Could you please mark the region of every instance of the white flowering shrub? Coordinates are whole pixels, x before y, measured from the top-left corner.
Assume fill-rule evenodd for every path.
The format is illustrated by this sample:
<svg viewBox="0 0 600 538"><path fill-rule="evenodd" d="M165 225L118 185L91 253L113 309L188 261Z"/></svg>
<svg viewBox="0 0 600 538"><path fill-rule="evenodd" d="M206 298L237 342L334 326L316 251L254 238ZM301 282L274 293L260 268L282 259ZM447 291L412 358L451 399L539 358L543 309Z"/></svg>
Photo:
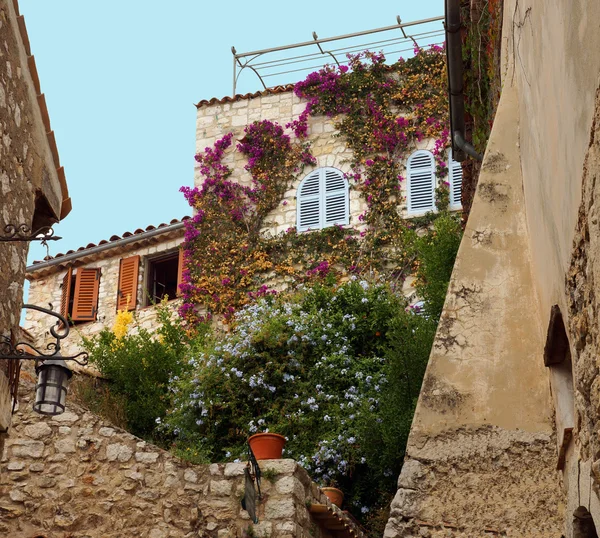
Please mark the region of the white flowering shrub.
<svg viewBox="0 0 600 538"><path fill-rule="evenodd" d="M287 439L284 456L298 460L318 482L341 486L353 512L367 519L372 511L388 504L403 460L405 444L437 322L428 317L417 315L408 309L404 298L393 292L389 286L357 279L338 286L321 284L285 295L263 297L237 313L230 333L213 335L194 349L183 373L171 380L172 407L161 426L175 435L178 453L191 452L209 462L246 458L246 439L254 433L270 431L284 435Z"/></svg>

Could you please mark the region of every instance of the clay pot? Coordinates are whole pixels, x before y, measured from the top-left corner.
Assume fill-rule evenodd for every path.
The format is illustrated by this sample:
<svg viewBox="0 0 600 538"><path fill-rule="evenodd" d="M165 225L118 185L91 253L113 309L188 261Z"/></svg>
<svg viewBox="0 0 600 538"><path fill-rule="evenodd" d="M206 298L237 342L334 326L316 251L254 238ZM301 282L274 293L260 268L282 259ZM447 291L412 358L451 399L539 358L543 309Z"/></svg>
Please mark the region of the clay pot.
<svg viewBox="0 0 600 538"><path fill-rule="evenodd" d="M343 492L339 489L334 487L321 487L321 491L327 496L331 503L339 507L342 505L344 496Z"/></svg>
<svg viewBox="0 0 600 538"><path fill-rule="evenodd" d="M259 433L250 437L248 441L256 459L258 460L275 459L281 459L284 445L285 445L286 439L281 435L273 433Z"/></svg>

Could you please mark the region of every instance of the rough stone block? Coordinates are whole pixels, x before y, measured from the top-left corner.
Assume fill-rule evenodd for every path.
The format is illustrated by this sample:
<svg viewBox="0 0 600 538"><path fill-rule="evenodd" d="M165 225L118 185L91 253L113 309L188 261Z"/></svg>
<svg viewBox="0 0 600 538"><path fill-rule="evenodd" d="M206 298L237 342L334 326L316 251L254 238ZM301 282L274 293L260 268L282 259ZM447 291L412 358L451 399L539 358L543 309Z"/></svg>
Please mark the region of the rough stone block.
<svg viewBox="0 0 600 538"><path fill-rule="evenodd" d="M133 450L128 446L124 444L116 443L107 446L106 452L106 456L108 461L112 461L127 462L131 458L133 454Z"/></svg>
<svg viewBox="0 0 600 538"><path fill-rule="evenodd" d="M298 466L297 462L292 459L279 459L275 460L264 460L260 462L261 469L266 470L271 470L278 474L293 474L296 470ZM243 469L242 472L243 475Z"/></svg>
<svg viewBox="0 0 600 538"><path fill-rule="evenodd" d="M54 446L57 452L66 454L73 453L76 451L75 443L73 439L62 439L55 442Z"/></svg>
<svg viewBox="0 0 600 538"><path fill-rule="evenodd" d="M44 443L40 441L15 440L11 448L12 450L12 457L20 457L41 458L43 454L44 450Z"/></svg>
<svg viewBox="0 0 600 538"><path fill-rule="evenodd" d="M280 519L293 519L296 512L293 499L285 498L283 499L269 499L265 505L265 518L269 520Z"/></svg>
<svg viewBox="0 0 600 538"><path fill-rule="evenodd" d="M159 457L159 453L153 452L135 452L135 460L139 463L149 464L156 463Z"/></svg>
<svg viewBox="0 0 600 538"><path fill-rule="evenodd" d="M210 485L210 494L218 496L230 496L232 489L232 481L226 480L211 480Z"/></svg>
<svg viewBox="0 0 600 538"><path fill-rule="evenodd" d="M40 422L36 424L31 424L25 427L23 431L24 435L33 439L37 440L48 437L52 432L52 428L45 422Z"/></svg>
<svg viewBox="0 0 600 538"><path fill-rule="evenodd" d="M247 464L239 462L241 463L228 463L225 465L225 469L224 473L226 477L242 476L244 474L244 470Z"/></svg>

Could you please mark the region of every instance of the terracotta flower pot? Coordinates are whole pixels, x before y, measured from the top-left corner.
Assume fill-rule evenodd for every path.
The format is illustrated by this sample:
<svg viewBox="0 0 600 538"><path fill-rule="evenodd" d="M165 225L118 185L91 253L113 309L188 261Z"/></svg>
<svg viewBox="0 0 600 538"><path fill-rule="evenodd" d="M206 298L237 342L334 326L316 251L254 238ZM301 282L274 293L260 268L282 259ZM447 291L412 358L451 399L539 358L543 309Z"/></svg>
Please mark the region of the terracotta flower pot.
<svg viewBox="0 0 600 538"><path fill-rule="evenodd" d="M283 450L286 440L282 435L271 433L259 433L250 437L248 441L256 459L258 460L275 459L281 459Z"/></svg>
<svg viewBox="0 0 600 538"><path fill-rule="evenodd" d="M339 489L334 487L322 487L321 490L328 498L331 502L333 504L339 507L342 505L344 496L343 492Z"/></svg>

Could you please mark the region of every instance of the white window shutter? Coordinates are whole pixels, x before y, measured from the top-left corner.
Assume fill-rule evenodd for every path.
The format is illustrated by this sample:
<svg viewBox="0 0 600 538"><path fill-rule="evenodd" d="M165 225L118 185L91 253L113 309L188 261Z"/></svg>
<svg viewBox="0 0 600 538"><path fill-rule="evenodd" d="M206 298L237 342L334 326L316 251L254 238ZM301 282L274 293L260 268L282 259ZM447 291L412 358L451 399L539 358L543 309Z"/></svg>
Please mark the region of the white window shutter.
<svg viewBox="0 0 600 538"><path fill-rule="evenodd" d="M423 150L418 150L410 156L407 163L408 201L408 214L417 214L435 210L435 166L433 154L431 152Z"/></svg>
<svg viewBox="0 0 600 538"><path fill-rule="evenodd" d="M311 228L316 229L321 227L321 219L320 170L315 170L303 180L299 188L298 194L297 215L297 227L298 231L305 231Z"/></svg>
<svg viewBox="0 0 600 538"><path fill-rule="evenodd" d="M452 157L452 151L450 148L448 155L448 163L450 190L450 209L461 209L462 207L461 195L462 191L462 168L461 163L453 160Z"/></svg>
<svg viewBox="0 0 600 538"><path fill-rule="evenodd" d="M342 172L334 168L328 167L315 170L305 178L299 186L298 193L297 227L298 231L305 231L309 229L320 229L337 224L344 225L349 223L349 208L348 183Z"/></svg>
<svg viewBox="0 0 600 538"><path fill-rule="evenodd" d="M322 173L324 184L324 223L323 227L331 226L336 224L345 225L349 223L348 183L340 171L332 168L323 168Z"/></svg>

